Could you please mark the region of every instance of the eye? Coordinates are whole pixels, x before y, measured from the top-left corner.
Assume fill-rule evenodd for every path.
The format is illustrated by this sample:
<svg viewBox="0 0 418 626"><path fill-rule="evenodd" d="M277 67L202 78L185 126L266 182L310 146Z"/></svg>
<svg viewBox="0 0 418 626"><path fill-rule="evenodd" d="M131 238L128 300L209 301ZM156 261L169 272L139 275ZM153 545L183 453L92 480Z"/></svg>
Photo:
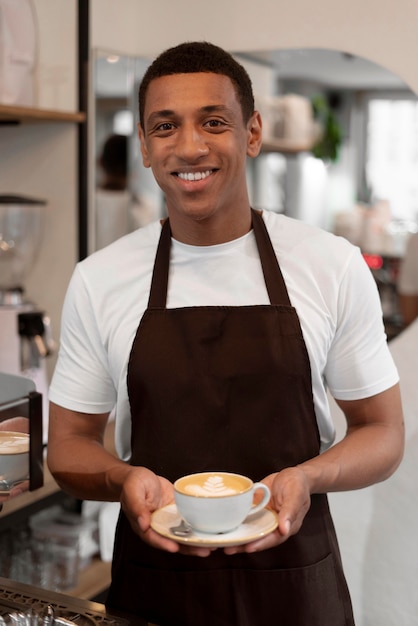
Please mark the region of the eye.
<svg viewBox="0 0 418 626"><path fill-rule="evenodd" d="M164 132L165 131L171 131L174 127L174 125L172 123L168 122L164 122L156 127L155 130Z"/></svg>
<svg viewBox="0 0 418 626"><path fill-rule="evenodd" d="M224 121L219 119L211 119L207 121L206 121L204 125L206 127L210 129L218 130L222 130L225 126L226 125Z"/></svg>

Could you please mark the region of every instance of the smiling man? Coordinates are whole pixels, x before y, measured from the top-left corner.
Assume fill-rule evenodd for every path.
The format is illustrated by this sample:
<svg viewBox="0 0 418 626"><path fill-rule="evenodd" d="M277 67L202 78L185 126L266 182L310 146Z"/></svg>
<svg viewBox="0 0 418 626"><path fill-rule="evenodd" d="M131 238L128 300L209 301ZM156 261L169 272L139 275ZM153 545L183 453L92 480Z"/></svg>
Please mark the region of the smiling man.
<svg viewBox="0 0 418 626"><path fill-rule="evenodd" d="M151 169L166 198L168 219L142 228L77 264L64 305L60 353L50 392L51 405L48 456L50 468L61 487L79 498L121 501L108 606L135 615L135 623L182 626L353 626L353 616L326 493L360 488L389 477L402 459L404 434L397 372L388 350L376 285L359 251L345 240L281 215L251 209L245 175L247 158L257 157L261 144L261 119L254 106L251 82L244 68L227 52L209 43L191 42L164 51L148 68L139 90L140 121L139 134L144 164ZM216 536L209 536L203 548L197 539L181 545L169 531L161 534L152 528L152 514L173 503L173 482L182 475L209 470L241 473L269 485L276 529L235 546L219 547ZM327 401L328 387L348 420L346 438L332 446L335 433ZM116 405L116 459L101 446L109 413Z"/></svg>
<svg viewBox="0 0 418 626"><path fill-rule="evenodd" d="M246 220L242 220L242 206L249 206L245 164L247 156L257 156L261 143L261 121L258 113L254 112L246 119L229 77L219 74L203 72L190 74L186 73L157 78L149 84L143 115L145 120L139 130L144 164L151 167L158 183L165 193L173 236L184 243L209 245L213 243L222 243L241 236L250 230L250 215L247 209Z"/></svg>

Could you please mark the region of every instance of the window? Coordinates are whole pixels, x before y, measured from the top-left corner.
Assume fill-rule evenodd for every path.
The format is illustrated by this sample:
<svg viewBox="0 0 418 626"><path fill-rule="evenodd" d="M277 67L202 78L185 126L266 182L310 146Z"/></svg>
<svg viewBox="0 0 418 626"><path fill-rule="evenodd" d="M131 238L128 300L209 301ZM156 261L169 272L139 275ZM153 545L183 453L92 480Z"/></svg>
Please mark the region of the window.
<svg viewBox="0 0 418 626"><path fill-rule="evenodd" d="M394 97L389 98L371 97L368 102L368 110L366 162L365 166L367 183L373 201L380 200L388 200L390 207L392 220L418 221L418 100L412 97Z"/></svg>

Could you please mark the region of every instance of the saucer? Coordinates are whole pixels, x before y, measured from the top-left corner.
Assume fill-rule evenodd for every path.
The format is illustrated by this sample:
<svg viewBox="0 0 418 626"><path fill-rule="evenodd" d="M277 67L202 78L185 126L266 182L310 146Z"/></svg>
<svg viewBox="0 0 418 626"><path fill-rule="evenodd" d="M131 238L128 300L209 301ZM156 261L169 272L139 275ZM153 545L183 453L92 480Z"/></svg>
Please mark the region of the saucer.
<svg viewBox="0 0 418 626"><path fill-rule="evenodd" d="M226 533L218 534L205 533L196 531L191 531L188 535L183 537L176 535L171 532L170 528L179 524L182 519L175 504L171 504L157 510L152 514L151 525L154 531L163 536L171 539L181 544L204 547L226 547L239 545L251 542L261 538L271 533L276 529L278 524L276 514L272 511L267 509L263 509L258 513L248 516L242 524L237 528Z"/></svg>

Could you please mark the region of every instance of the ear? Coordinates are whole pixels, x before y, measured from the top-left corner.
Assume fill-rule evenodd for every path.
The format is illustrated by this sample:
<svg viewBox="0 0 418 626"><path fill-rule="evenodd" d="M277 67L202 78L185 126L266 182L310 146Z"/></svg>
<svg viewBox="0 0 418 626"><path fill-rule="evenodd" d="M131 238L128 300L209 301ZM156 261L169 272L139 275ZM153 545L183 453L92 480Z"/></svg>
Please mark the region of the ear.
<svg viewBox="0 0 418 626"><path fill-rule="evenodd" d="M255 158L259 153L261 148L262 140L262 122L260 114L258 111L255 110L247 124L248 137L247 150L247 156Z"/></svg>
<svg viewBox="0 0 418 626"><path fill-rule="evenodd" d="M144 132L139 122L138 125L138 133L140 144L143 163L144 167L149 168L151 167L150 160L149 161L148 151L146 146L146 142Z"/></svg>

